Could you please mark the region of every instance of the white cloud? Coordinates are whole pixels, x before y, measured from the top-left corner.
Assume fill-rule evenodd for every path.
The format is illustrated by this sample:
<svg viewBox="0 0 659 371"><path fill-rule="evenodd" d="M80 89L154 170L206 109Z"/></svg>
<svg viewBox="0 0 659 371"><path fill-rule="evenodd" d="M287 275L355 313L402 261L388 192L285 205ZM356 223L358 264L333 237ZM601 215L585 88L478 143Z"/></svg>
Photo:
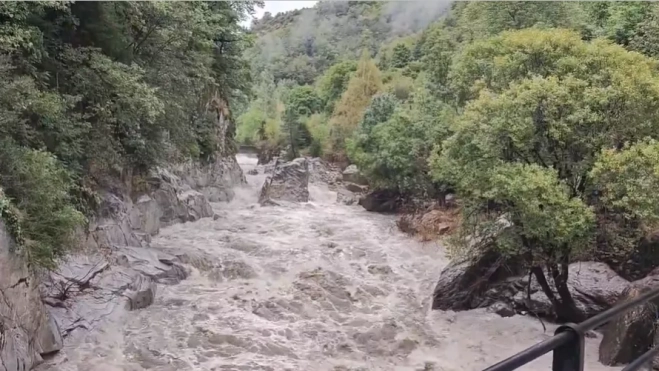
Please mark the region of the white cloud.
<svg viewBox="0 0 659 371"><path fill-rule="evenodd" d="M270 12L273 16L280 12L284 12L297 9L313 7L318 1L265 1L265 5L264 8L257 8L254 17L259 19L263 16L265 12ZM246 21L242 25L247 27L251 24L251 20Z"/></svg>

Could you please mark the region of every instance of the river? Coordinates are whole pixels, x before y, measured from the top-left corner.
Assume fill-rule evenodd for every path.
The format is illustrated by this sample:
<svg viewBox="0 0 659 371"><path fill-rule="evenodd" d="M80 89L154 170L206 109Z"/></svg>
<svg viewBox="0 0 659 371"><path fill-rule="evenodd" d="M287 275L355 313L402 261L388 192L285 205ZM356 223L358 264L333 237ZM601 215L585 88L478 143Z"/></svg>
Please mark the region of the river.
<svg viewBox="0 0 659 371"><path fill-rule="evenodd" d="M222 269L194 270L189 278L175 286L161 286L155 304L145 309L129 313L125 321L98 331L87 343L64 350L68 361L59 366L60 371L291 370L299 371L352 370L480 370L552 335L554 327L549 326L546 333L536 319L520 316L505 318L480 310L458 313L429 310L431 293L440 272L447 262L438 243L419 243L397 231L392 217L370 213L357 206L335 204L336 195L321 184L310 184L310 203L260 207L256 202L264 176L261 168L260 175L247 175L248 185L237 190L236 198L230 203L213 205L220 217L165 228L153 241L153 247L170 251L174 249L221 262ZM597 339L587 339L586 370L611 370L597 363ZM548 355L527 366L524 370L550 370L551 359ZM239 154L238 159L245 172L256 166L256 158Z"/></svg>

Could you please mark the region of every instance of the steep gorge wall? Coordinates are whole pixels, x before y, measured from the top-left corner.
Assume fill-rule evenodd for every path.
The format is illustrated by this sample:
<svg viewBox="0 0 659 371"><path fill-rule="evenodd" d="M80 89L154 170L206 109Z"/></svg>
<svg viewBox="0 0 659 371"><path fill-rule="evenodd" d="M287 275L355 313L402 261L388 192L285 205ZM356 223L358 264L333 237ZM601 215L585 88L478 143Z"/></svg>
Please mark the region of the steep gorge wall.
<svg viewBox="0 0 659 371"><path fill-rule="evenodd" d="M151 304L155 298L158 284L176 284L187 277L188 271L183 264L190 263L191 257L179 255L175 252L168 253L150 248L151 236L156 235L161 228L177 223L193 222L202 218L214 216L210 201L229 201L233 196L232 187L245 181L235 158L218 159L213 165L203 166L188 164L177 167L172 170L160 169L147 179L150 189L146 192L133 198L126 196L106 193L97 219L90 223L84 250L69 256L60 266L58 272L50 272L42 277L42 293L44 300L60 327L65 338L75 339L78 333L83 333L116 316L121 316L127 311L143 308Z"/></svg>
<svg viewBox="0 0 659 371"><path fill-rule="evenodd" d="M214 215L210 202L230 201L234 194L232 188L245 182L245 178L229 146L231 124L220 115L218 126L218 137L223 143L214 161L210 164L186 163L155 170L146 179L146 188L138 193L123 191L106 192L102 194L102 203L96 217L90 222L86 231L80 233L80 248L63 260L56 271L33 272L29 270L24 260L12 251L14 242L0 219L0 371L21 371L30 370L43 361L44 356L56 353L66 344L74 346L85 334L109 321L118 320L129 311L147 307L156 298L158 284L175 284L186 278L189 272L184 264L196 265L195 257L184 256L174 251L168 253L150 248L151 236L156 235L161 228L177 223L191 222ZM59 362L55 356L50 362Z"/></svg>
<svg viewBox="0 0 659 371"><path fill-rule="evenodd" d="M32 275L23 259L13 252L14 243L4 222L0 219L0 371L29 370L35 364L42 360L41 356L59 350L62 346L62 337L56 323L42 302L39 290L39 283Z"/></svg>

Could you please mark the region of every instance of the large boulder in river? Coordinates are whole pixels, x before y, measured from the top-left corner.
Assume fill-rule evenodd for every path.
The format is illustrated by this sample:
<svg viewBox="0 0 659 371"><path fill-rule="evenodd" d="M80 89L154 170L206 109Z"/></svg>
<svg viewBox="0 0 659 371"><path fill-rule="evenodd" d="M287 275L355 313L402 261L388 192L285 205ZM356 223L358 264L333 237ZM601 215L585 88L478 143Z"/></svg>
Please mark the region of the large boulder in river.
<svg viewBox="0 0 659 371"><path fill-rule="evenodd" d="M604 329L604 333L599 348L599 361L605 365L614 366L630 363L652 347L655 335L655 326L657 307L655 303L646 303L637 306L619 316L608 323ZM619 303L623 303L631 300L651 290L651 287L638 287L632 286L624 291Z"/></svg>
<svg viewBox="0 0 659 371"><path fill-rule="evenodd" d="M359 199L359 204L368 211L375 212L393 212L397 211L401 204L400 196L396 191L382 190L375 190L368 193Z"/></svg>
<svg viewBox="0 0 659 371"><path fill-rule="evenodd" d="M579 318L571 318L565 319L576 323L583 318L589 318L606 310L615 305L623 291L628 288L630 283L621 277L606 264L597 262L578 262L569 264L568 287L577 308ZM528 276L521 277L517 286L520 290L512 297L515 307L531 311L537 315L545 317L556 317L552 304L543 291L534 276L529 288L528 281ZM549 284L553 291L557 292L549 275L545 272Z"/></svg>
<svg viewBox="0 0 659 371"><path fill-rule="evenodd" d="M367 181L364 176L360 172L356 165L350 165L342 172L342 179L344 182L348 182L357 184L362 185L368 185Z"/></svg>
<svg viewBox="0 0 659 371"><path fill-rule="evenodd" d="M608 323L605 327L599 349L599 359L603 364L612 366L625 364L629 363L657 344L659 334L656 330L657 313L659 306L659 299L636 306ZM616 304L622 304L659 287L659 276L653 272L648 277L631 283L628 288L623 291Z"/></svg>
<svg viewBox="0 0 659 371"><path fill-rule="evenodd" d="M277 163L272 174L266 180L262 188L259 201L262 205L277 200L293 202L309 202L309 196L308 186L309 182L309 176L308 161L304 158L298 158L290 162L284 163Z"/></svg>
<svg viewBox="0 0 659 371"><path fill-rule="evenodd" d="M503 258L494 247L489 247L475 253L470 256L450 263L441 273L433 294L432 310L451 310L458 311L486 307L499 301L498 295L490 295L495 292L494 287L512 277L517 277L521 272L516 264Z"/></svg>
<svg viewBox="0 0 659 371"><path fill-rule="evenodd" d="M519 262L503 258L493 247L479 250L468 258L452 262L442 272L434 292L432 308L442 310L466 310L506 304L518 311L530 311L542 317L556 317L553 306L533 276L530 286L527 272ZM622 292L629 286L629 282L620 277L605 264L593 262L570 263L569 269L568 286L577 307L579 318L566 319L573 322L585 318L591 317L614 306ZM550 286L555 292L551 278L547 275Z"/></svg>

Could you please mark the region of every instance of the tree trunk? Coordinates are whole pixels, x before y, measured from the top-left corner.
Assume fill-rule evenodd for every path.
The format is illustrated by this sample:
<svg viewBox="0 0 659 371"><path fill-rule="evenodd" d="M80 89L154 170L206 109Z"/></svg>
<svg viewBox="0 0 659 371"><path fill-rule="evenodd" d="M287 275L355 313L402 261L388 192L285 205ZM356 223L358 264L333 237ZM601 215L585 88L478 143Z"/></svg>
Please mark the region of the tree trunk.
<svg viewBox="0 0 659 371"><path fill-rule="evenodd" d="M554 264L549 267L554 281L554 284L560 297L561 305L559 312L559 308L555 308L559 320L564 320L576 323L578 323L585 320L584 315L579 311L573 298L569 290L568 283L569 267L568 262L564 261L559 264Z"/></svg>
<svg viewBox="0 0 659 371"><path fill-rule="evenodd" d="M533 273L545 294L552 304L557 320L561 321L578 323L584 320L582 313L579 312L568 288L567 281L569 272L567 263L561 263L560 267L556 264L547 264L548 271L552 276L553 281L556 288L556 293L551 288L541 267L538 266L531 268L531 273Z"/></svg>

